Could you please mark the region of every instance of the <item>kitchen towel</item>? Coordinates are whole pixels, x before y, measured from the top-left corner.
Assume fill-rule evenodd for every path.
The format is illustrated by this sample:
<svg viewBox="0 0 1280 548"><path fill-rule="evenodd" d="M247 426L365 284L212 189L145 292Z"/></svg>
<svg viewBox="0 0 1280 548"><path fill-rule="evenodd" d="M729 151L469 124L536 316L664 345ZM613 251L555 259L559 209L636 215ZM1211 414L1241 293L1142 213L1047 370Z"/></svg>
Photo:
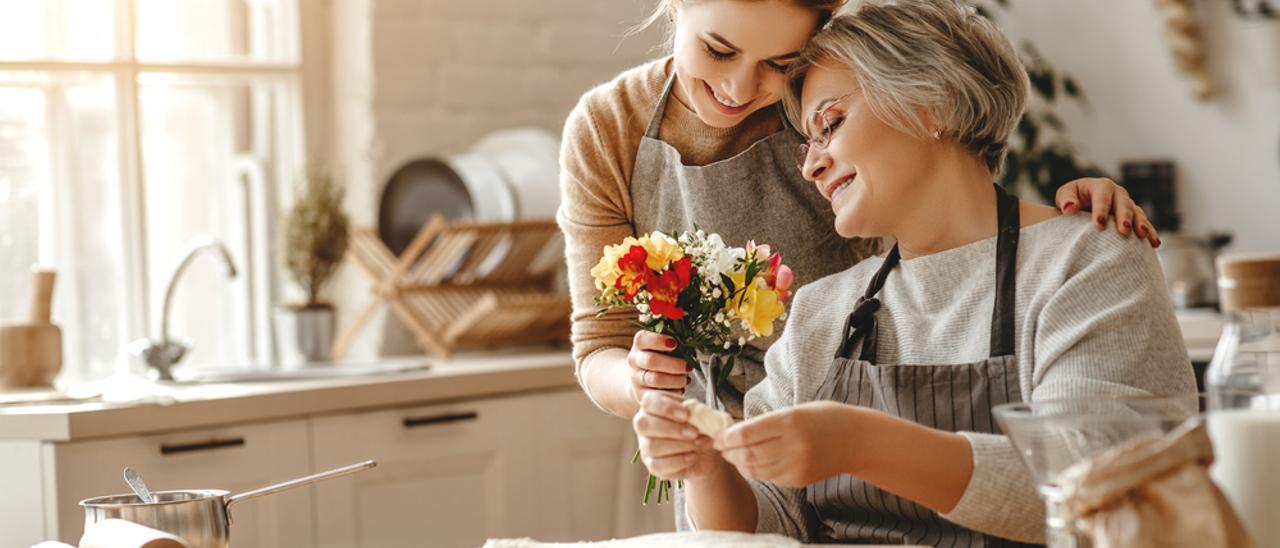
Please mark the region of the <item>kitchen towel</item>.
<svg viewBox="0 0 1280 548"><path fill-rule="evenodd" d="M1066 469L1057 478L1065 496L1064 505L1069 518L1080 520L1086 536L1091 538L1095 548L1200 547L1248 548L1253 545L1245 529L1222 492L1211 480L1208 470L1213 461L1213 449L1203 419L1193 418L1164 436L1150 436L1116 448Z"/></svg>

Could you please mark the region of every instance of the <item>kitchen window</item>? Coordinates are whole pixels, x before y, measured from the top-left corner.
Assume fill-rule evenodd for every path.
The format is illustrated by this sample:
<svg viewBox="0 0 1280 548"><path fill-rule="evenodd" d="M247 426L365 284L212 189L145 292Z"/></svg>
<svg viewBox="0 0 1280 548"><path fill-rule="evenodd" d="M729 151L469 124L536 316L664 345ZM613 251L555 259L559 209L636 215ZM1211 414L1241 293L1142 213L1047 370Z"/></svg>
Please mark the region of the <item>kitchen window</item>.
<svg viewBox="0 0 1280 548"><path fill-rule="evenodd" d="M64 379L77 380L101 377L139 366L125 350L129 341L156 333L164 287L184 242L200 233L210 233L227 243L240 274L231 280L212 255L201 256L185 274L173 301L170 333L195 343L183 363L204 366L243 366L271 359L270 310L279 288L273 224L304 164L298 2L292 0L23 0L0 3L0 302L5 303L3 320L18 320L25 312L32 264L49 265L58 270L54 318L64 332Z"/></svg>

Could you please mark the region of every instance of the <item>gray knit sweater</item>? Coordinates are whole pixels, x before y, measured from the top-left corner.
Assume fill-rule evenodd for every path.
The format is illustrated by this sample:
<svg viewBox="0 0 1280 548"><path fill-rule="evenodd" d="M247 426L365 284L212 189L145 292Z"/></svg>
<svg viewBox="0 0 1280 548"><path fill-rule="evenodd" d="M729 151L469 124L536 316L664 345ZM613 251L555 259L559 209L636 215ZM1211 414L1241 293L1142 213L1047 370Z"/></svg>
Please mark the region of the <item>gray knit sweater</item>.
<svg viewBox="0 0 1280 548"><path fill-rule="evenodd" d="M1024 402L1058 398L1192 393L1195 389L1192 370L1155 255L1144 241L1094 229L1086 214L1055 218L1022 228L1018 251L1015 334L1020 393ZM880 297L884 305L878 314L878 356L881 363L944 364L973 362L987 358L994 296L995 237L953 249L901 262L888 278ZM767 378L745 396L747 418L812 400L827 374L840 341L842 324L884 259L876 257L805 286L795 297L785 331L766 356ZM1043 508L1028 473L1005 436L962 431L973 447L974 473L957 506L943 518L981 532L1027 542L1043 542ZM779 532L808 541L811 531L795 530L808 513L802 489L786 489L767 483L752 482L757 498L759 532Z"/></svg>

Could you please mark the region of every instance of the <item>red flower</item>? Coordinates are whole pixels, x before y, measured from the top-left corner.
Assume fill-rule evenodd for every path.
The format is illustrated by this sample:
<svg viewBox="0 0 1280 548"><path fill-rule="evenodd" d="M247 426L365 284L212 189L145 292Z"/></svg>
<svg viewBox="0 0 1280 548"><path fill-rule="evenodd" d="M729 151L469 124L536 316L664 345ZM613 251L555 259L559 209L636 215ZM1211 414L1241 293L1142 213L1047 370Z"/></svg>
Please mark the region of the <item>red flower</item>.
<svg viewBox="0 0 1280 548"><path fill-rule="evenodd" d="M647 254L644 248L638 245L632 245L627 253L619 258L618 263L621 274L615 283L615 288L622 290L627 301L631 301L644 286L647 276L651 272L646 265Z"/></svg>
<svg viewBox="0 0 1280 548"><path fill-rule="evenodd" d="M678 320L684 318L684 310L676 305L679 296L690 284L692 273L691 261L689 257L684 257L674 263L671 267L659 274L648 272L646 286L651 294L650 307L651 314L663 316L669 319Z"/></svg>

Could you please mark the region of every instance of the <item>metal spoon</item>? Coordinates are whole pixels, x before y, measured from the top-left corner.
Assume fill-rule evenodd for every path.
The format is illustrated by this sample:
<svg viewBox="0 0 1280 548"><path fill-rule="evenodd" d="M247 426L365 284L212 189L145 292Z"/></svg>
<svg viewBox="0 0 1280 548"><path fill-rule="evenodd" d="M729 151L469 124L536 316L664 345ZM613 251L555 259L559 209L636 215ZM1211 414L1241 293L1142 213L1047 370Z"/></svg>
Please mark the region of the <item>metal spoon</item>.
<svg viewBox="0 0 1280 548"><path fill-rule="evenodd" d="M126 466L123 472L124 479L143 503L149 504L154 502L153 497L139 473L130 467Z"/></svg>

